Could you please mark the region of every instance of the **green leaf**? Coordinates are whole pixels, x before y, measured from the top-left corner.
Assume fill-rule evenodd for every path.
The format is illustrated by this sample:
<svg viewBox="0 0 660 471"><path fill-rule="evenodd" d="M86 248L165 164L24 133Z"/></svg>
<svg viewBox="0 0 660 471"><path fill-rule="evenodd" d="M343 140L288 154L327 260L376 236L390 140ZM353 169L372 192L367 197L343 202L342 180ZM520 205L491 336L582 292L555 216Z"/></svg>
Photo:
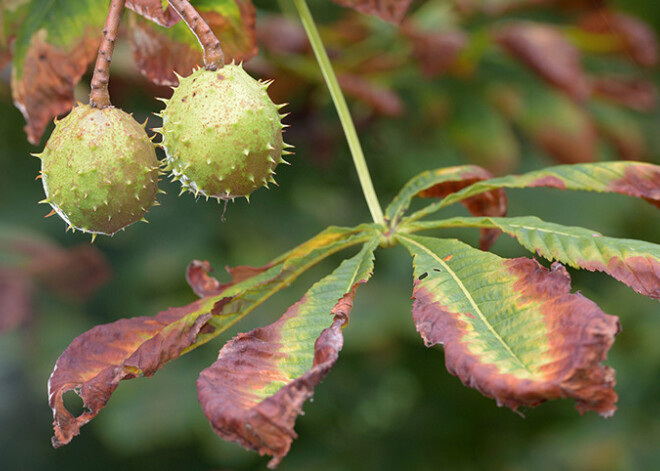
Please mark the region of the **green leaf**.
<svg viewBox="0 0 660 471"><path fill-rule="evenodd" d="M629 286L642 295L660 300L660 246L643 241L605 237L594 231L578 227L569 227L543 221L536 217L487 218L454 218L441 221L416 223L407 228L411 230L436 229L442 227L470 227L499 229L515 238L526 248L551 261L556 260L571 267L604 272Z"/></svg>
<svg viewBox="0 0 660 471"><path fill-rule="evenodd" d="M573 398L579 411L594 410L606 418L615 412L614 371L602 365L619 329L618 319L602 312L596 304L579 294L570 294L570 278L564 267L556 262L550 271L528 258L503 259L491 253L478 250L455 240L400 235L399 239L414 257L413 319L427 346L444 344L446 367L467 385L515 410L521 406L533 407L547 400L562 398Z"/></svg>
<svg viewBox="0 0 660 471"><path fill-rule="evenodd" d="M107 12L107 5L101 7L98 0L33 0L15 40L12 79L12 95L24 115L27 122L26 130L30 142L36 144L50 121L53 117L69 111L73 104L73 89L96 55Z"/></svg>
<svg viewBox="0 0 660 471"><path fill-rule="evenodd" d="M144 316L120 320L109 324L97 326L77 337L58 359L49 382L49 402L54 414L54 446L66 445L79 431L80 427L94 418L107 402L121 380L144 376L151 376L166 363L216 337L279 290L288 286L303 272L337 251L377 238L375 226L370 224L349 228L331 227L279 258L260 268L241 267L230 270L232 281L223 285L207 275L210 266L203 262L193 262L188 270L187 278L196 293L203 296L200 300L186 306L163 311L153 317ZM63 393L75 390L83 400L86 412L75 418L65 407L62 399Z"/></svg>
<svg viewBox="0 0 660 471"><path fill-rule="evenodd" d="M130 38L134 57L140 71L156 84L175 85L179 82L174 72L184 76L190 75L194 67L203 65L202 49L196 37L183 21L178 22L169 28L164 28L133 15L131 19ZM240 62L249 60L256 54L255 9L250 0L192 0L191 4L195 7L220 40L227 62L235 61Z"/></svg>
<svg viewBox="0 0 660 471"><path fill-rule="evenodd" d="M201 373L197 383L199 399L205 414L216 432L224 439L237 442L262 454L273 455L268 467L275 467L288 452L292 441L296 436L293 427L305 401L313 395L314 387L325 377L336 361L343 342L341 328L347 324L357 286L368 281L373 271L373 253L379 242L375 237L353 258L346 260L331 274L313 285L298 302L289 308L281 318L269 326L238 335L223 347L216 362Z"/></svg>
<svg viewBox="0 0 660 471"><path fill-rule="evenodd" d="M617 193L642 198L660 208L660 166L639 162L604 162L598 163L554 166L520 175L507 176L476 183L456 193L451 194L441 201L428 206L408 217L406 221L414 221L445 207L482 193L488 191L501 188L523 188L546 187L564 190L577 190L607 193Z"/></svg>

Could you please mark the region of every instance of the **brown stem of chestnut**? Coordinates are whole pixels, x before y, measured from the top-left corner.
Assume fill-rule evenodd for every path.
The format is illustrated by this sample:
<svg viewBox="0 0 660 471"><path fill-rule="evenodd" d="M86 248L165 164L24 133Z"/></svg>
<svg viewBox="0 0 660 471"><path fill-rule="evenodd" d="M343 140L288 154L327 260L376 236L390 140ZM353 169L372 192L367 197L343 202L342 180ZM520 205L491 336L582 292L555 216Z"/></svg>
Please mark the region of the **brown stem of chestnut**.
<svg viewBox="0 0 660 471"><path fill-rule="evenodd" d="M223 67L225 63L224 58L224 54L220 42L209 26L201 16L197 10L192 6L188 0L168 0L169 5L177 12L196 36L204 51L204 62L206 70L216 70Z"/></svg>
<svg viewBox="0 0 660 471"><path fill-rule="evenodd" d="M103 37L99 49L93 75L91 82L90 103L91 107L102 109L111 106L108 88L110 73L110 67L121 16L125 5L125 0L112 0L103 32Z"/></svg>

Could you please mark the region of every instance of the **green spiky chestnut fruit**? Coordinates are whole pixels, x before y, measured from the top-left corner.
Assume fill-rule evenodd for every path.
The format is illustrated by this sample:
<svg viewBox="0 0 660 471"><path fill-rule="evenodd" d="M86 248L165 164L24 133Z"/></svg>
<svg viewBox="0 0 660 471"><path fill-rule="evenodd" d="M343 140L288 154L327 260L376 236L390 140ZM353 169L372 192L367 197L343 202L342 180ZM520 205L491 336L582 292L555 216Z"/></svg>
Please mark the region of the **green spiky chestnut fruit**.
<svg viewBox="0 0 660 471"><path fill-rule="evenodd" d="M253 79L240 65L229 64L212 72L201 67L187 77L181 79L170 100L164 100L166 107L161 114L163 119L161 144L167 154L167 168L173 179L182 181L182 193L187 190L195 194L225 200L243 196L247 198L253 191L274 181L274 168L283 161L282 156L285 146L282 137L283 126L279 112L280 107L272 102L266 91L268 84Z"/></svg>
<svg viewBox="0 0 660 471"><path fill-rule="evenodd" d="M49 203L53 209L71 228L94 234L111 235L127 226L144 218L146 212L155 202L158 189L159 164L157 160L154 146L142 126L130 115L114 107L98 109L85 104L73 108L65 118L58 121L40 157L42 162L41 176L46 197L43 201Z"/></svg>

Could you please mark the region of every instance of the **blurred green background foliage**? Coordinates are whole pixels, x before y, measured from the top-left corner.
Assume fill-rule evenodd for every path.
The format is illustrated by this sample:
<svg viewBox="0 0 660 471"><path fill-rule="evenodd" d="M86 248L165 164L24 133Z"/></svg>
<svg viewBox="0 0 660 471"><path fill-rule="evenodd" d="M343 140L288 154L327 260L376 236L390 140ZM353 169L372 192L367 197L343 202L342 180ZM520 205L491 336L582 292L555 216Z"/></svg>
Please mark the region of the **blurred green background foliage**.
<svg viewBox="0 0 660 471"><path fill-rule="evenodd" d="M154 314L170 306L183 305L196 299L183 278L186 265L193 259L209 260L223 280L223 265L262 264L331 225L355 225L369 218L336 114L309 56L263 48L250 68L283 77L283 86L273 85L278 99L291 101L287 141L297 146L292 166L278 170L278 187L256 192L250 200L229 204L225 222L221 222L222 206L178 194L178 185L163 181L160 186L167 192L149 215L149 224L138 224L112 238L98 238L94 246L107 260L110 279L84 301L72 299L37 277L29 292L28 317L0 334L0 468L7 470L114 469L264 470L267 459L220 440L210 428L196 399L195 378L216 358L219 347L233 335L274 321L319 276L332 270L337 257L316 268L221 337L169 364L152 378L123 382L101 414L68 446L54 451L50 446L51 418L45 384L58 356L76 336L95 325L126 317ZM318 388L295 425L299 436L279 470L492 470L660 470L660 311L658 305L603 275L571 271L576 289L598 302L604 311L620 316L623 328L607 362L616 369L620 411L607 421L592 413L580 416L568 401L556 401L518 415L465 387L445 370L441 348L426 349L410 321L411 267L403 249L376 252L376 275L359 293L338 364ZM395 26L364 17L372 39L360 42L358 51L337 52L338 70L350 71L355 58L379 56L408 57L373 80L396 95L393 113L379 111L363 97L350 101L381 203L385 204L406 181L422 170L471 162L484 164L496 171L525 171L556 163L521 124L512 126L493 108L503 101L492 98L497 85L517 85L541 101L540 115L553 112L554 100L568 100L532 72L508 59L485 61L471 74L424 75ZM89 245L89 236L64 232L64 223L56 217L45 219L41 182L35 181L40 161L28 156L42 147L29 145L22 130L24 119L12 104L6 69L0 82L0 260L3 267L26 266L11 247L14 240L34 240L69 249ZM660 220L656 209L631 198L541 190L509 191L510 215L535 214L549 221L592 228L607 235L660 242ZM127 48L120 45L111 86L114 103L156 126L152 113L161 108L152 96L167 93L138 76ZM660 114L655 106L642 112L592 101L582 107L615 110L644 142L643 159L660 164ZM660 83L658 68L647 68L624 57L588 56L584 68L601 73L628 73L657 87ZM355 15L328 2L310 2L331 48L351 41L336 21L356 22ZM477 28L514 17L564 25L564 14L548 8L496 18L476 15L469 27ZM656 0L616 1L616 8L639 17L660 33L660 10ZM527 255L510 239L502 237L492 250L503 256ZM258 25L271 21L281 3L258 1ZM616 147L601 139L595 145L596 159L617 159ZM448 231L475 245L478 239L477 231ZM76 94L85 97L85 79ZM81 407L72 397L71 408Z"/></svg>

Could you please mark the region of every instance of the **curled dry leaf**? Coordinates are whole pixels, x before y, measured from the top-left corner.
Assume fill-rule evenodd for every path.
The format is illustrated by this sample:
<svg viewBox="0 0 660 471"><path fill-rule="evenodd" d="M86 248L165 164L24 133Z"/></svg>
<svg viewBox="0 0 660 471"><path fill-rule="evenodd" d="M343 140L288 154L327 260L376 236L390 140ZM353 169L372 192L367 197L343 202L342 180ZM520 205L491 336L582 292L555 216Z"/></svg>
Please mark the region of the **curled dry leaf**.
<svg viewBox="0 0 660 471"><path fill-rule="evenodd" d="M376 16L386 21L397 24L402 21L410 5L412 0L332 0L337 4L354 9L359 12Z"/></svg>
<svg viewBox="0 0 660 471"><path fill-rule="evenodd" d="M566 40L558 30L550 26L531 23L516 23L501 28L495 33L497 42L515 57L535 72L545 80L578 101L585 101L589 96L590 92L589 83L581 65L581 59L578 50Z"/></svg>
<svg viewBox="0 0 660 471"><path fill-rule="evenodd" d="M235 337L221 349L217 361L201 373L197 381L199 401L214 430L224 439L236 442L259 453L273 455L268 467L275 468L288 452L292 442L297 436L293 427L305 401L312 396L316 385L326 376L335 363L343 344L341 329L348 322L357 286L367 281L373 270L373 252L379 242L373 239L354 257L345 261L331 274L312 286L299 302L290 307L282 317L272 324Z"/></svg>
<svg viewBox="0 0 660 471"><path fill-rule="evenodd" d="M180 356L186 348L195 343L200 332L207 327L214 306L203 299L184 307L168 309L153 317L146 316L119 320L110 324L96 326L75 339L58 359L48 384L50 406L54 416L54 429L53 446L58 447L69 443L79 433L80 427L95 417L104 407L120 381L137 377L151 376L167 362ZM64 393L74 390L83 400L85 411L77 418L67 410L63 402Z"/></svg>
<svg viewBox="0 0 660 471"><path fill-rule="evenodd" d="M619 51L630 55L633 60L644 67L652 67L658 63L658 40L651 27L638 18L628 15L608 10L597 10L582 19L580 26L589 33L611 36L619 40Z"/></svg>
<svg viewBox="0 0 660 471"><path fill-rule="evenodd" d="M521 406L534 407L547 400L573 398L580 413L591 409L606 418L616 411L614 370L602 364L620 329L617 318L606 314L594 303L580 294L571 294L570 277L562 265L555 263L550 271L529 258L503 259L493 254L476 250L458 241L406 236L402 241L414 256L415 276L413 315L416 326L427 346L443 344L447 369L466 385L514 410Z"/></svg>
<svg viewBox="0 0 660 471"><path fill-rule="evenodd" d="M201 47L196 38L183 22L167 28L163 28L135 17L129 33L133 55L140 71L153 82L160 85L177 85L178 81L175 72L183 76L189 75L195 67L203 65L203 56ZM210 5L200 5L196 7L201 15L221 41L226 62L235 61L240 62L250 60L257 53L256 44L255 21L256 12L251 0L226 0Z"/></svg>
<svg viewBox="0 0 660 471"><path fill-rule="evenodd" d="M400 97L392 90L375 84L355 74L344 73L338 76L338 80L343 91L348 95L365 103L376 113L388 116L400 116L404 110L404 104Z"/></svg>

